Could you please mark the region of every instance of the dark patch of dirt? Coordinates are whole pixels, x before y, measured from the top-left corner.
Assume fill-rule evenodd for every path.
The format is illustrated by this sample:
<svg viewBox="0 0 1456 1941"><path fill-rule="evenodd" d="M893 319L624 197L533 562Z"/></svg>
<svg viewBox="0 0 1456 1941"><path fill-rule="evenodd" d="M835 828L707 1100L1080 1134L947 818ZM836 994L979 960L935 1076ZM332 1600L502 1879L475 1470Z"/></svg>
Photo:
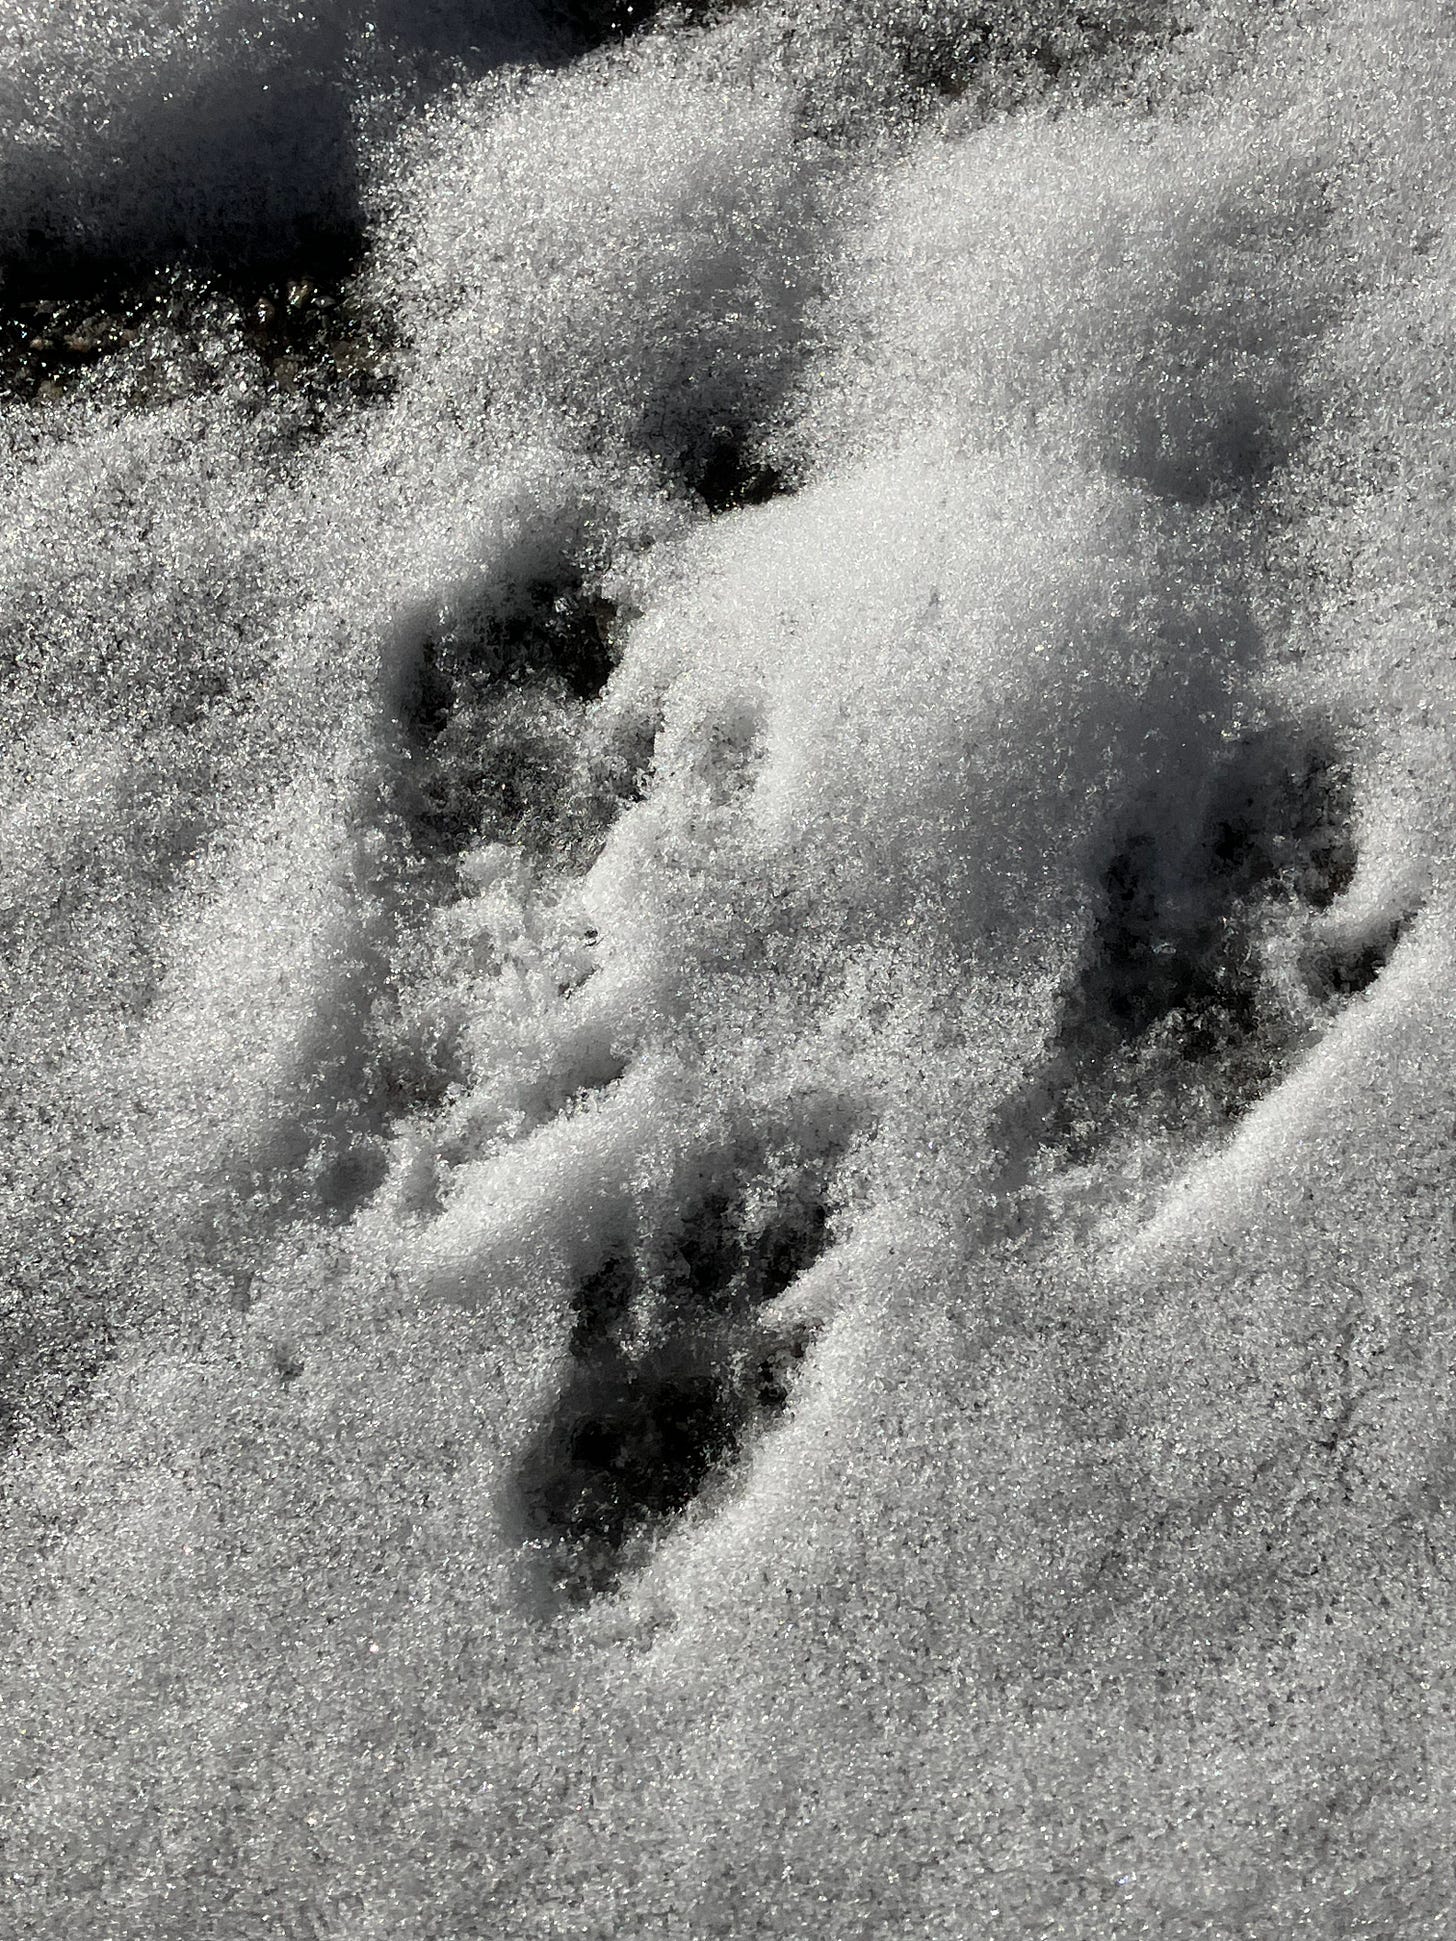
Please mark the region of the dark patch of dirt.
<svg viewBox="0 0 1456 1941"><path fill-rule="evenodd" d="M241 365L274 395L295 399L325 415L331 407L381 398L392 389L390 357L395 345L390 325L363 300L359 275L364 253L359 237L324 236L290 257L228 272L180 263L141 270L127 263L53 261L12 274L0 306L0 398L45 406L77 390L92 375L118 365L126 375L126 403L140 409L196 392Z"/></svg>

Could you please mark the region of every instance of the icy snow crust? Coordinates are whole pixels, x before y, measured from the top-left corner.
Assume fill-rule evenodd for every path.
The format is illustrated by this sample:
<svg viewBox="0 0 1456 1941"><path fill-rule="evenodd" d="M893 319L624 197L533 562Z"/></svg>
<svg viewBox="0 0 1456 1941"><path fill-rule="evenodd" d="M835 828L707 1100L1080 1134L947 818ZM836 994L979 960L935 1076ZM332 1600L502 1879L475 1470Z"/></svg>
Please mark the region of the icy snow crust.
<svg viewBox="0 0 1456 1941"><path fill-rule="evenodd" d="M49 277L185 274L184 295L78 374L3 406L1 881L5 927L1 1899L6 1934L115 1941L525 1937L1434 1937L1456 1927L1452 1210L1456 1067L1452 589L1455 50L1446 6L719 5L641 18L585 5L65 6L18 0L5 13L0 225L5 330L30 331ZM286 261L341 233L362 269L348 301L382 320L374 401L306 410L261 368L207 265Z"/></svg>

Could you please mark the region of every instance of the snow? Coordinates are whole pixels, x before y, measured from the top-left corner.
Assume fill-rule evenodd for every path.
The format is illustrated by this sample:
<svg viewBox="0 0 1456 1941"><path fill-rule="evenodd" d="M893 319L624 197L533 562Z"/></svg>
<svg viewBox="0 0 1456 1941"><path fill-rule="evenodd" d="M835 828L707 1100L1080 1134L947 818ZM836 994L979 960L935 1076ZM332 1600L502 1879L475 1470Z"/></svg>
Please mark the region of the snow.
<svg viewBox="0 0 1456 1941"><path fill-rule="evenodd" d="M0 37L0 322L21 345L64 303L130 319L89 348L0 353L4 1167L0 1390L6 1932L35 1937L897 1936L1432 1936L1450 1925L1453 1030L1450 111L1456 62L1444 13L1414 6L736 4L665 9L394 5L11 9Z"/></svg>

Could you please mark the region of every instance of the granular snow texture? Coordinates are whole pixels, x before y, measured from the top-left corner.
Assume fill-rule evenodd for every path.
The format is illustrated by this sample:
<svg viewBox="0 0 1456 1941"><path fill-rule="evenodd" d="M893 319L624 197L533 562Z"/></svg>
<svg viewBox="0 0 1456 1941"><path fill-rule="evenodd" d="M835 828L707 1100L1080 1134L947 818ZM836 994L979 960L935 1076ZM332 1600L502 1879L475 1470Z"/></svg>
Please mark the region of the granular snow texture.
<svg viewBox="0 0 1456 1941"><path fill-rule="evenodd" d="M0 1929L20 1941L980 1941L1347 1941L1456 1935L1456 645L1456 7L1394 0L715 0L661 8L562 1L9 0L0 19L0 898L5 1165L0 1174Z"/></svg>

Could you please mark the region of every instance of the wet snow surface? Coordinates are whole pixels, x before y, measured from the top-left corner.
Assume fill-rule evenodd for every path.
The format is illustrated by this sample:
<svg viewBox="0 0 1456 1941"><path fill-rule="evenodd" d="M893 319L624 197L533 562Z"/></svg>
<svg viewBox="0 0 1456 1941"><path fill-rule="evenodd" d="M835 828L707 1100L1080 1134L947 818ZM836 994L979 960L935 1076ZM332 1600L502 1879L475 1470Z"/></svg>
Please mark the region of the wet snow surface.
<svg viewBox="0 0 1456 1941"><path fill-rule="evenodd" d="M677 9L502 0L11 2L0 25L0 831L5 1149L0 1179L0 1926L20 1941L474 1941L478 1938L1431 1938L1454 1931L1456 1883L1456 1002L1456 534L1456 49L1447 5L1138 0L726 0Z"/></svg>

